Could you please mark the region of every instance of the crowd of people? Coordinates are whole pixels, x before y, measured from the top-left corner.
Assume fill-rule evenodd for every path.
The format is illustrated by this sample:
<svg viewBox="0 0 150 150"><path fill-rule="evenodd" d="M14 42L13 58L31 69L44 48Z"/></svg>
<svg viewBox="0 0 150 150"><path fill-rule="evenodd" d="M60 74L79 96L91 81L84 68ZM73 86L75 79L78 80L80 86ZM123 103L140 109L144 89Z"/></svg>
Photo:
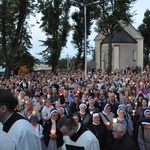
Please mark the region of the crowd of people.
<svg viewBox="0 0 150 150"><path fill-rule="evenodd" d="M43 71L27 73L15 76L11 76L7 81L0 78L0 123L1 121L4 129L0 133L7 132L9 139L14 148L18 150L28 150L32 149L41 150L103 150L125 150L129 149L136 150L149 150L150 144L150 73L149 69L143 70L139 67L133 68L128 67L124 69L114 71L108 74L105 70L95 69L93 68L88 70L86 79L83 71L79 70L59 70L55 72L55 74L50 71ZM16 145L12 144L16 141Z"/></svg>

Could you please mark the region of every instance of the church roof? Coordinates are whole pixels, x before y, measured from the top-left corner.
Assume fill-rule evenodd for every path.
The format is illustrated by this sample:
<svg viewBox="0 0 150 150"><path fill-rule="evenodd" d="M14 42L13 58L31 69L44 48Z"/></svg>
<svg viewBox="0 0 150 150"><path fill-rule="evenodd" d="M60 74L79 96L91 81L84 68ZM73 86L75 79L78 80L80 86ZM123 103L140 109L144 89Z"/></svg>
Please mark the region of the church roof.
<svg viewBox="0 0 150 150"><path fill-rule="evenodd" d="M119 32L115 31L113 34L112 44L113 43L137 43L137 41L128 33L124 30L124 29ZM107 37L103 39L105 40L102 41L102 44L110 42L109 41L109 36L105 36Z"/></svg>

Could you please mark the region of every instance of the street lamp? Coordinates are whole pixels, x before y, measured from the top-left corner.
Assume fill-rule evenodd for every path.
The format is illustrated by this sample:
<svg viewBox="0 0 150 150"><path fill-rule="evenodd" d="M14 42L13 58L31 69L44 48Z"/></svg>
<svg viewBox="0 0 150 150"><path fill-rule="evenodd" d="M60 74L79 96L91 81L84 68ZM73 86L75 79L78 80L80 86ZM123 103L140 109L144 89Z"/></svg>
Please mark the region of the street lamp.
<svg viewBox="0 0 150 150"><path fill-rule="evenodd" d="M84 7L84 46L85 60L85 81L87 78L87 30L86 15L86 6L94 4L100 3L100 1L90 2L91 3L86 3L86 0L84 0L84 3L79 2L74 0L71 0L71 2L77 3Z"/></svg>

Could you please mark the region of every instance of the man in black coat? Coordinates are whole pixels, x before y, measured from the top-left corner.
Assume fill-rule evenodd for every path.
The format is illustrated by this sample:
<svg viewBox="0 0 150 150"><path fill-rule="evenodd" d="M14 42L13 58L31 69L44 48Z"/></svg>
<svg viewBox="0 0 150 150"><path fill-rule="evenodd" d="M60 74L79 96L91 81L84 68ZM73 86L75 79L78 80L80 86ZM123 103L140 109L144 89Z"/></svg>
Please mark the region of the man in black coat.
<svg viewBox="0 0 150 150"><path fill-rule="evenodd" d="M113 125L112 133L114 138L114 141L110 149L111 150L138 150L138 149L130 136L126 131L126 129L124 125L120 123L117 123Z"/></svg>

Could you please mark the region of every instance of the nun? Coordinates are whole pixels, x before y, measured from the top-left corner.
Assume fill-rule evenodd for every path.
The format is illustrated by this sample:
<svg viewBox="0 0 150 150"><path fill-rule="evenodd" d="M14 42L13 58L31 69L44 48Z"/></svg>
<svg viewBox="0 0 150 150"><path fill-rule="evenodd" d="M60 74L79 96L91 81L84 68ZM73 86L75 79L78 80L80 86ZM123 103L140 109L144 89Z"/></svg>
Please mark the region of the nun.
<svg viewBox="0 0 150 150"><path fill-rule="evenodd" d="M109 103L105 103L107 104L104 104L102 112L100 112L100 117L101 115L102 120L108 129L108 130L112 130L111 129L113 122L113 117L115 116L111 111L111 107Z"/></svg>
<svg viewBox="0 0 150 150"><path fill-rule="evenodd" d="M46 150L60 150L60 148L63 144L63 135L57 127L57 123L59 119L60 118L59 113L57 109L53 108L50 112L50 119L46 121L43 131L45 146L49 148Z"/></svg>
<svg viewBox="0 0 150 150"><path fill-rule="evenodd" d="M80 116L81 120L81 124L82 123L85 125L91 121L91 115L87 112L87 108L86 104L82 103L79 105L79 112L78 112Z"/></svg>
<svg viewBox="0 0 150 150"><path fill-rule="evenodd" d="M138 133L138 144L141 150L149 150L150 148L150 118L144 117L141 119L141 125L139 126Z"/></svg>
<svg viewBox="0 0 150 150"><path fill-rule="evenodd" d="M131 119L129 119L126 117L126 113L124 109L125 108L118 108L117 113L118 117L117 118L117 123L122 123L125 127L127 131L127 133L131 136L133 132L133 127Z"/></svg>
<svg viewBox="0 0 150 150"><path fill-rule="evenodd" d="M99 142L100 148L102 150L104 150L106 148L107 142L107 138L108 132L107 128L103 122L102 122L100 118L100 114L96 112L92 114L92 122L87 124L86 126L97 138Z"/></svg>

